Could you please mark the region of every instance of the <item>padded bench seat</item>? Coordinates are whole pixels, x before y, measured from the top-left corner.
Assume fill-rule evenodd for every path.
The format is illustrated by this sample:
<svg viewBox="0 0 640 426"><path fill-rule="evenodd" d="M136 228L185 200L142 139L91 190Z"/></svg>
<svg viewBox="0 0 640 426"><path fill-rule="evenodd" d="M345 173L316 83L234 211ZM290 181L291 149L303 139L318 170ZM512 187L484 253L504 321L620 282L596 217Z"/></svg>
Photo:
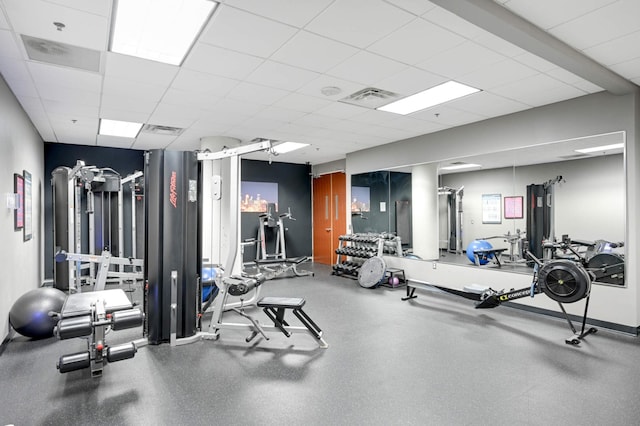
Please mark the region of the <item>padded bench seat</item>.
<svg viewBox="0 0 640 426"><path fill-rule="evenodd" d="M278 297L269 296L261 298L257 303L257 306L263 308L264 313L272 320L274 324L285 336L290 337L291 332L285 328L289 325L284 318L286 309L291 309L294 314L307 329L320 343L323 348L328 346L322 337L322 331L317 325L302 309L306 302L304 298L288 297Z"/></svg>

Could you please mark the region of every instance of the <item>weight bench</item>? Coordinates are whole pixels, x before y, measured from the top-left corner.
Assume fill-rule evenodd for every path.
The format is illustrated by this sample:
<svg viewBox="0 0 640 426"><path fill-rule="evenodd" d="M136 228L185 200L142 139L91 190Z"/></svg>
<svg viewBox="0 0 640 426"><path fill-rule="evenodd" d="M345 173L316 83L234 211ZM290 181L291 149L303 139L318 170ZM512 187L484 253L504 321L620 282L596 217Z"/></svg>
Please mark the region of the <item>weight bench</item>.
<svg viewBox="0 0 640 426"><path fill-rule="evenodd" d="M291 271L298 277L305 276L314 275L313 271L300 270L296 269L298 265L309 260L309 257L305 256L282 259L274 258L276 259L258 259L254 261L259 271L265 274L269 280L284 273Z"/></svg>
<svg viewBox="0 0 640 426"><path fill-rule="evenodd" d="M473 251L475 262L474 262L477 266L481 266L481 260L486 260L487 262L493 259L498 266L501 268L500 257L503 252L507 250L506 248L502 248L498 249L490 248L492 249L482 249Z"/></svg>
<svg viewBox="0 0 640 426"><path fill-rule="evenodd" d="M317 339L321 348L327 348L328 344L322 337L322 331L317 325L302 309L306 302L304 298L278 297L263 297L257 302L257 306L263 308L264 313L272 320L274 324L286 337L291 337L291 332L285 328L289 326L284 317L287 309L291 309L295 315L307 329L311 335Z"/></svg>

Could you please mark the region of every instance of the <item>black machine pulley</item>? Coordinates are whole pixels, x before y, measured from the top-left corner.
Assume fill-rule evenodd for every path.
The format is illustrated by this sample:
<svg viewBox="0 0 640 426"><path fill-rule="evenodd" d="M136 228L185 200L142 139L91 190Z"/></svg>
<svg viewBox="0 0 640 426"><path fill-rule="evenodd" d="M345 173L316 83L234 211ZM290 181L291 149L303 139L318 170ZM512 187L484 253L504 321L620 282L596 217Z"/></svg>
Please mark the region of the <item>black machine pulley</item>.
<svg viewBox="0 0 640 426"><path fill-rule="evenodd" d="M538 287L551 299L560 303L572 303L582 299L588 296L590 292L591 278L589 274L582 266L575 262L568 260L558 259L546 262L540 266L538 273Z"/></svg>

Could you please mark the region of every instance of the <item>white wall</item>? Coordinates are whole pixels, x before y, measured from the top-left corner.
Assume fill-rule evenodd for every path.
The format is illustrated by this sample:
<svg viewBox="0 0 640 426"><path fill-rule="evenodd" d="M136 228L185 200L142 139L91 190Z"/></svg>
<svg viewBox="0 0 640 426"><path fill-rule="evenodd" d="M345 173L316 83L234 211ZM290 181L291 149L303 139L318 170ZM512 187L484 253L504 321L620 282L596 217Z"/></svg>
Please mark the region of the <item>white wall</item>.
<svg viewBox="0 0 640 426"><path fill-rule="evenodd" d="M2 153L0 157L0 234L2 242L0 246L0 326L0 340L5 340L9 330L8 315L12 305L23 293L40 286L43 275L43 241L42 234L43 226L42 215L43 185L50 183L43 178L44 162L44 146L42 140L4 80L0 76L0 148ZM6 193L13 193L14 173L22 174L24 169L32 174L33 186L33 239L23 242L23 231L14 231L14 212L6 207Z"/></svg>
<svg viewBox="0 0 640 426"><path fill-rule="evenodd" d="M406 166L424 162L438 162L460 157L477 155L586 136L622 131L626 131L627 139L625 160L626 192L626 235L623 239L626 244L626 268L627 288L595 286L591 303L591 318L637 328L640 323L640 293L638 289L640 245L640 223L637 214L640 203L640 94L616 96L603 92L430 134L356 152L347 155L347 175L371 171ZM506 288L516 287L516 282L528 278L510 278L511 274L503 272L490 273L463 266L447 265L446 273L442 274L442 268L432 269L431 263L395 258L391 266L404 267L409 277L440 284L438 279L455 288L463 288L474 277L484 277L489 284L494 279ZM539 297L529 302L523 302L550 309L557 309L547 298Z"/></svg>

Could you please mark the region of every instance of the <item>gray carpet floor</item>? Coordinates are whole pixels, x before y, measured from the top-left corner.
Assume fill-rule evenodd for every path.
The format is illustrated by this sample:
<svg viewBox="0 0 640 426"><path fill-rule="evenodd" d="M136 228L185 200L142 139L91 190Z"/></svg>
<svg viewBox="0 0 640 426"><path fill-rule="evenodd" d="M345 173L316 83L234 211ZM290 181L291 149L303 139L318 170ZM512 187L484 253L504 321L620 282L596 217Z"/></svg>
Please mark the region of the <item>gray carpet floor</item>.
<svg viewBox="0 0 640 426"><path fill-rule="evenodd" d="M18 335L4 346L0 361L0 425L477 425L640 425L640 339L602 329L575 348L563 342L571 334L564 321L506 307L480 311L474 309L471 301L438 292L420 291L417 299L403 303L404 288L363 289L354 280L330 275L331 268L321 265L303 265L316 271L315 276L272 280L263 285L262 295L305 297L306 311L324 331L329 348L321 350L310 336L296 333L289 339L277 333L268 341L257 339L248 345L244 340L246 333L224 330L219 341L204 341L173 348L168 344L141 347L135 358L106 365L102 378L91 378L88 369L60 375L54 366L60 355L81 351L87 346L82 338L59 341L54 338L34 341ZM109 344L117 344L141 337L140 328L109 333ZM254 311L256 317L267 320L262 311Z"/></svg>

